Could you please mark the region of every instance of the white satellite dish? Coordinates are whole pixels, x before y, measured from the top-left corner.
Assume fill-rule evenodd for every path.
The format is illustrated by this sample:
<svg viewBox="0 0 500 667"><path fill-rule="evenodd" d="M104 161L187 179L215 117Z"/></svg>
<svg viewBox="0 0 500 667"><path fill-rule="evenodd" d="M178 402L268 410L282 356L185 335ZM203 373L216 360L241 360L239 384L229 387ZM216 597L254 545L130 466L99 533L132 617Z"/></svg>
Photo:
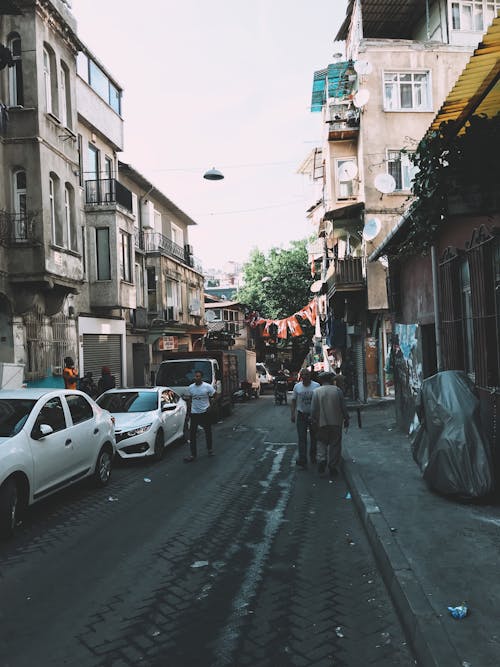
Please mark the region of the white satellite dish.
<svg viewBox="0 0 500 667"><path fill-rule="evenodd" d="M358 75L367 75L371 73L373 69L373 67L371 63L367 61L359 60L354 63L354 68Z"/></svg>
<svg viewBox="0 0 500 667"><path fill-rule="evenodd" d="M330 220L329 219L326 223L325 228L325 232L327 236L330 236L333 232L333 222Z"/></svg>
<svg viewBox="0 0 500 667"><path fill-rule="evenodd" d="M369 90L365 88L360 88L354 96L353 101L354 104L357 108L361 108L365 106L369 100L370 96Z"/></svg>
<svg viewBox="0 0 500 667"><path fill-rule="evenodd" d="M211 310L207 309L205 313L205 320L210 323L211 322L213 322L216 318L216 317L215 313Z"/></svg>
<svg viewBox="0 0 500 667"><path fill-rule="evenodd" d="M365 241L371 241L376 238L379 233L381 229L381 221L377 218L370 218L366 223L363 229L362 236Z"/></svg>
<svg viewBox="0 0 500 667"><path fill-rule="evenodd" d="M318 280L311 284L310 291L313 293L319 293L322 287L322 281L320 280Z"/></svg>
<svg viewBox="0 0 500 667"><path fill-rule="evenodd" d="M347 182L352 180L356 177L358 173L358 169L356 163L351 161L347 161L342 164L339 169L338 173L338 177L340 182Z"/></svg>
<svg viewBox="0 0 500 667"><path fill-rule="evenodd" d="M395 190L396 186L396 182L393 176L387 173L383 173L376 176L374 180L374 184L376 189L383 194L387 194L391 193Z"/></svg>
<svg viewBox="0 0 500 667"><path fill-rule="evenodd" d="M381 258L380 256L378 260L382 266L386 269L388 268L389 264L387 257L383 256Z"/></svg>

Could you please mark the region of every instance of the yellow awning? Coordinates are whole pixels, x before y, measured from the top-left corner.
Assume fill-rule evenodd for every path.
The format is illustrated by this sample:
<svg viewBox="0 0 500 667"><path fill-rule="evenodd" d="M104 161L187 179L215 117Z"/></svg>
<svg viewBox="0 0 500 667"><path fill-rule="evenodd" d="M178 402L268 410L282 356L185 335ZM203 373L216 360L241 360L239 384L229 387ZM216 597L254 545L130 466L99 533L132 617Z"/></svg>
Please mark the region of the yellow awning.
<svg viewBox="0 0 500 667"><path fill-rule="evenodd" d="M441 123L448 121L454 121L454 133L459 134L464 128L465 123L473 115L484 114L491 118L500 112L500 16L497 16L493 21L453 88L430 126L429 131L437 131Z"/></svg>

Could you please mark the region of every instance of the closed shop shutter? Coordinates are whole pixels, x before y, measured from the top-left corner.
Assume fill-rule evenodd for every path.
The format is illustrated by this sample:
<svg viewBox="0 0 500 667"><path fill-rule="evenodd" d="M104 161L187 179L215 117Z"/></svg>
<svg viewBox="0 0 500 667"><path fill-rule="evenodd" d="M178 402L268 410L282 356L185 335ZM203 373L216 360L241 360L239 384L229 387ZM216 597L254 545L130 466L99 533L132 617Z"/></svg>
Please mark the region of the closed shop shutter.
<svg viewBox="0 0 500 667"><path fill-rule="evenodd" d="M121 341L123 337L119 334L83 334L83 364L85 372L92 372L94 380L96 384L101 375L101 370L102 366L108 366L111 372L111 375L115 377L117 387L122 386L122 346Z"/></svg>
<svg viewBox="0 0 500 667"><path fill-rule="evenodd" d="M356 381L357 399L364 402L365 400L365 372L363 339L359 336L352 336L352 343L353 354L356 376Z"/></svg>

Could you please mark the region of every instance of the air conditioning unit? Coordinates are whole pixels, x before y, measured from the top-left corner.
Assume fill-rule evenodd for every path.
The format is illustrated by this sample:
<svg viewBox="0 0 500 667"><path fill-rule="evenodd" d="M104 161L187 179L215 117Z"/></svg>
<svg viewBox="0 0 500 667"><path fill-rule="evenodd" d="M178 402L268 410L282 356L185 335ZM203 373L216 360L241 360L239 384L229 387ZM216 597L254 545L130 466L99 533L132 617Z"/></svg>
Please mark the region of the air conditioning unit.
<svg viewBox="0 0 500 667"><path fill-rule="evenodd" d="M141 210L142 228L146 231L152 231L154 228L154 206L152 202L147 200L145 201L141 201Z"/></svg>

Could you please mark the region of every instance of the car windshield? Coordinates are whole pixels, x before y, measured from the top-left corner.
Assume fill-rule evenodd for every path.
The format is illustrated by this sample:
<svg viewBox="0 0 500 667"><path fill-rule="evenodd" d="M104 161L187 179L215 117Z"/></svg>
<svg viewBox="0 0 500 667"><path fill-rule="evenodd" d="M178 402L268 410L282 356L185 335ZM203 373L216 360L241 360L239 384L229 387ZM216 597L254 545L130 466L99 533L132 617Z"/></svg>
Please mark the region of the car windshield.
<svg viewBox="0 0 500 667"><path fill-rule="evenodd" d="M204 360L183 360L168 362L160 365L157 376L156 384L159 385L174 387L184 387L188 386L194 382L194 372L201 371L203 376L203 380L210 383L212 382L212 375L211 362Z"/></svg>
<svg viewBox="0 0 500 667"><path fill-rule="evenodd" d="M35 400L21 399L0 399L0 437L11 437L15 435L21 430L25 423L36 402Z"/></svg>
<svg viewBox="0 0 500 667"><path fill-rule="evenodd" d="M111 413L134 413L151 411L158 409L158 396L157 392L137 391L126 391L106 394L102 395L97 401L101 408L107 410Z"/></svg>

